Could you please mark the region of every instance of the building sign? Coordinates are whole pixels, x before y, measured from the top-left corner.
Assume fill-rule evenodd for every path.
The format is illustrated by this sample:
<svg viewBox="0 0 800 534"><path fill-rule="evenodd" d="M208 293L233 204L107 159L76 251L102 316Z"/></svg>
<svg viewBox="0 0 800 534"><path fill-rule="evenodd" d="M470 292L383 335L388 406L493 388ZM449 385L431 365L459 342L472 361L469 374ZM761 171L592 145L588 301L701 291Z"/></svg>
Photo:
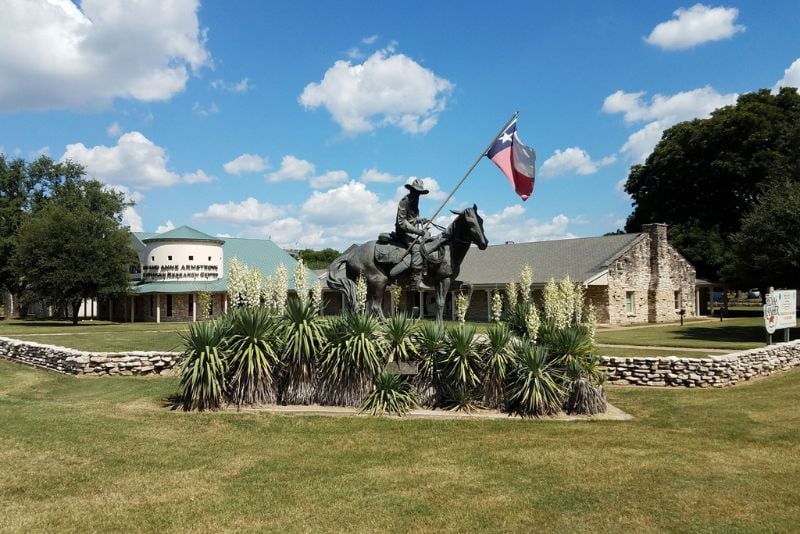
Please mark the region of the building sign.
<svg viewBox="0 0 800 534"><path fill-rule="evenodd" d="M217 265L200 265L196 264L186 265L174 265L147 265L143 266L142 280L147 281L204 280L217 280L219 276Z"/></svg>
<svg viewBox="0 0 800 534"><path fill-rule="evenodd" d="M778 329L796 328L797 324L796 311L796 290L775 290L765 296L764 315L765 325L767 333L772 334Z"/></svg>

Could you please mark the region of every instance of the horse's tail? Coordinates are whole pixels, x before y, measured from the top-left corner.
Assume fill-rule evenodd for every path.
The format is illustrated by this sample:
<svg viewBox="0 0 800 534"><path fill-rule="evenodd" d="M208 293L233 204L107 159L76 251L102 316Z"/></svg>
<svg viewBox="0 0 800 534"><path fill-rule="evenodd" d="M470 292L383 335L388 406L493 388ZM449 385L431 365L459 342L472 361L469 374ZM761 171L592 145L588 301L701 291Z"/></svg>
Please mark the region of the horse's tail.
<svg viewBox="0 0 800 534"><path fill-rule="evenodd" d="M329 265L328 269L327 284L329 288L343 292L348 306L350 306L357 301L356 284L346 276L346 262L350 259L351 253L346 251L338 257Z"/></svg>

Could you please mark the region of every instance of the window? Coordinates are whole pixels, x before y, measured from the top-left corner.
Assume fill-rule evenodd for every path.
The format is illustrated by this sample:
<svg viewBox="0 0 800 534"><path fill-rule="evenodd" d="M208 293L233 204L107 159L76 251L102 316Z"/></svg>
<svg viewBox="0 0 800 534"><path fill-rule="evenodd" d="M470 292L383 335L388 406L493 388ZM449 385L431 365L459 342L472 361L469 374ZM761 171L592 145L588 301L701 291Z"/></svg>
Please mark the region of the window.
<svg viewBox="0 0 800 534"><path fill-rule="evenodd" d="M153 256L151 256L151 261L155 261L155 257Z"/></svg>
<svg viewBox="0 0 800 534"><path fill-rule="evenodd" d="M679 291L674 291L674 305L676 310L680 310L682 307L682 298L681 291L677 290Z"/></svg>
<svg viewBox="0 0 800 534"><path fill-rule="evenodd" d="M193 257L191 254L188 258L189 261L193 261Z"/></svg>
<svg viewBox="0 0 800 534"><path fill-rule="evenodd" d="M208 258L209 263L211 261L212 259L212 258L210 255Z"/></svg>
<svg viewBox="0 0 800 534"><path fill-rule="evenodd" d="M168 261L172 261L172 257L173 258L170 254L168 257Z"/></svg>
<svg viewBox="0 0 800 534"><path fill-rule="evenodd" d="M625 298L626 313L629 315L635 315L635 308L634 291L626 291Z"/></svg>
<svg viewBox="0 0 800 534"><path fill-rule="evenodd" d="M172 316L172 312L173 300L172 295L167 295L166 310L166 314L167 318Z"/></svg>

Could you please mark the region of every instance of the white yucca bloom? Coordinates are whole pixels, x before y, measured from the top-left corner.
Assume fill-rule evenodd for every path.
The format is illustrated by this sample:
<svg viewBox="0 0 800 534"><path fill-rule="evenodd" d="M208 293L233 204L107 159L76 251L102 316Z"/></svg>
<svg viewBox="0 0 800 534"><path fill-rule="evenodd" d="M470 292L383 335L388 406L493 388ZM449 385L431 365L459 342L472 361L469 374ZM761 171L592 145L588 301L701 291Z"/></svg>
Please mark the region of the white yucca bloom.
<svg viewBox="0 0 800 534"><path fill-rule="evenodd" d="M541 321L536 305L532 303L528 308L528 312L525 319L525 326L528 337L532 342L536 341Z"/></svg>
<svg viewBox="0 0 800 534"><path fill-rule="evenodd" d="M506 298L508 305L508 309L512 310L516 308L517 300L517 284L514 282L509 282L506 287L505 294L506 292Z"/></svg>
<svg viewBox="0 0 800 534"><path fill-rule="evenodd" d="M277 268L275 273L274 296L275 314L282 314L285 308L288 296L288 269L281 263Z"/></svg>
<svg viewBox="0 0 800 534"><path fill-rule="evenodd" d="M356 302L355 304L356 308L356 312L362 313L366 310L367 288L367 284L366 279L362 273L360 273L356 283Z"/></svg>
<svg viewBox="0 0 800 534"><path fill-rule="evenodd" d="M311 304L317 314L322 314L322 286L320 281L316 280L315 284L312 286L311 295Z"/></svg>
<svg viewBox="0 0 800 534"><path fill-rule="evenodd" d="M263 305L268 311L271 314L275 314L277 306L275 300L275 286L276 282L274 274L273 276L267 276L262 279L261 292L261 297Z"/></svg>
<svg viewBox="0 0 800 534"><path fill-rule="evenodd" d="M492 315L492 321L496 322L500 321L502 317L503 305L503 300L499 290L494 290L492 293L492 303L491 307Z"/></svg>
<svg viewBox="0 0 800 534"><path fill-rule="evenodd" d="M456 317L459 322L464 323L465 321L467 311L469 302L466 294L461 290L456 297Z"/></svg>
<svg viewBox="0 0 800 534"><path fill-rule="evenodd" d="M525 265L522 269L520 274L519 291L520 300L526 304L531 301L531 294L533 278L533 270L530 265Z"/></svg>
<svg viewBox="0 0 800 534"><path fill-rule="evenodd" d="M250 308L255 308L261 305L262 272L256 268L249 268L245 267L244 286L244 290L242 294L242 298L243 306Z"/></svg>
<svg viewBox="0 0 800 534"><path fill-rule="evenodd" d="M580 283L576 282L572 284L573 310L573 320L574 324L581 324L584 322L586 302L585 304L585 287Z"/></svg>
<svg viewBox="0 0 800 534"><path fill-rule="evenodd" d="M552 279L545 284L543 291L543 309L544 317L553 324L556 328L561 329L569 325L571 317L570 318L573 302L573 298L565 299L561 291L562 287L560 283Z"/></svg>
<svg viewBox="0 0 800 534"><path fill-rule="evenodd" d="M235 308L243 306L245 287L246 268L237 257L233 257L229 262L227 272L228 277L227 290L231 306Z"/></svg>
<svg viewBox="0 0 800 534"><path fill-rule="evenodd" d="M595 336L597 327L597 313L596 309L592 303L588 302L584 309L584 323L589 330L591 340L594 345L595 340Z"/></svg>
<svg viewBox="0 0 800 534"><path fill-rule="evenodd" d="M396 314L400 307L400 303L402 292L402 287L398 285L393 285L389 288L392 307L393 312Z"/></svg>
<svg viewBox="0 0 800 534"><path fill-rule="evenodd" d="M302 302L306 302L308 299L308 285L306 273L303 260L299 259L296 264L295 269L295 283L296 293L298 297Z"/></svg>

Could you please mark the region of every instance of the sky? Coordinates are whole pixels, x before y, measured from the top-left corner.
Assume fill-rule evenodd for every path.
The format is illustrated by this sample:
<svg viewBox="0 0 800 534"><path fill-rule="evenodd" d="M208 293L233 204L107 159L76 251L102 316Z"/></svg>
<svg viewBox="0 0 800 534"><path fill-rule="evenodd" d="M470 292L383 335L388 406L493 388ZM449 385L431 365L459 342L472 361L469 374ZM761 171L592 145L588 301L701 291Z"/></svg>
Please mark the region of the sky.
<svg viewBox="0 0 800 534"><path fill-rule="evenodd" d="M429 218L476 160L474 171L446 205L439 222L446 222L450 210L477 204L490 244L601 235L622 227L633 206L622 188L631 165L643 162L669 125L704 116L749 91L800 86L800 1L706 3L655 1L554 2L404 1L324 1L197 0L0 0L0 153L31 161L43 153L57 161L69 159L84 165L88 175L125 194L134 204L124 212L124 221L133 231L158 232L185 224L212 235L268 238L287 248L343 248L393 229L397 201L405 192L403 184L419 177L431 191L420 203L421 215ZM523 203L491 160L479 157L516 110L519 138L536 150L536 182L532 197Z"/></svg>

